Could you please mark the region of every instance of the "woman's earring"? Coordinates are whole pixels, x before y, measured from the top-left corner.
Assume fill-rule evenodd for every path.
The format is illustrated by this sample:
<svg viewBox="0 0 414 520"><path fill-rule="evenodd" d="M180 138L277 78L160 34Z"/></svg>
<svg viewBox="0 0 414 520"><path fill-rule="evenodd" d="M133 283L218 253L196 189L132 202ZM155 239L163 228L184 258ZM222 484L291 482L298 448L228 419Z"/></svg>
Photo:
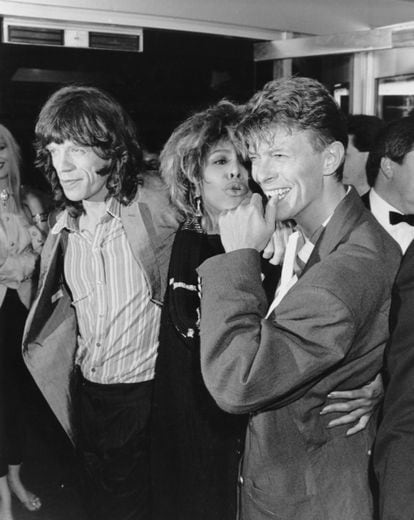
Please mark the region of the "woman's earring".
<svg viewBox="0 0 414 520"><path fill-rule="evenodd" d="M195 196L196 209L195 216L197 217L201 217L203 216L202 209L202 203L201 198L202 197L198 196L196 198Z"/></svg>

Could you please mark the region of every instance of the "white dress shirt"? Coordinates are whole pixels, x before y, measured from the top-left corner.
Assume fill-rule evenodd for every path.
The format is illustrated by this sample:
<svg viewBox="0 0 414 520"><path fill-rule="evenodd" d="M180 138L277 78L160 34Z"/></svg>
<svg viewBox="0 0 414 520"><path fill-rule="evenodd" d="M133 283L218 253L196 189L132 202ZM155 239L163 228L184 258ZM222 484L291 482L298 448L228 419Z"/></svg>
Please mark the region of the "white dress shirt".
<svg viewBox="0 0 414 520"><path fill-rule="evenodd" d="M404 255L414 236L414 227L405 222L400 223L392 226L389 221L389 212L392 211L402 214L402 212L397 209L380 197L373 187L369 194L370 208L372 213L378 221L390 235L400 246Z"/></svg>

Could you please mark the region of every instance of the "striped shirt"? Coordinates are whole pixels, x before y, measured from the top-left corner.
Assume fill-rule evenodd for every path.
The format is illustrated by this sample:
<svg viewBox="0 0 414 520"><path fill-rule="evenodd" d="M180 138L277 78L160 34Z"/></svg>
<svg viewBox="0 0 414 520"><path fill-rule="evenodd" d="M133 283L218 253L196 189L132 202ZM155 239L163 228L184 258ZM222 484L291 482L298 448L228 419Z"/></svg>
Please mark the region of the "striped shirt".
<svg viewBox="0 0 414 520"><path fill-rule="evenodd" d="M161 308L150 300L150 293L143 271L134 258L120 216L120 204L114 198L108 202L106 214L97 226L93 237L87 232L80 231L78 219L73 219L65 210L55 225L51 233L58 233L65 228L69 231L64 264L65 277L72 294L72 303L76 312L78 327L78 347L76 355L76 363L80 366L83 376L88 380L102 384L119 383L132 383L150 380L154 377L154 368L158 345L158 336Z"/></svg>

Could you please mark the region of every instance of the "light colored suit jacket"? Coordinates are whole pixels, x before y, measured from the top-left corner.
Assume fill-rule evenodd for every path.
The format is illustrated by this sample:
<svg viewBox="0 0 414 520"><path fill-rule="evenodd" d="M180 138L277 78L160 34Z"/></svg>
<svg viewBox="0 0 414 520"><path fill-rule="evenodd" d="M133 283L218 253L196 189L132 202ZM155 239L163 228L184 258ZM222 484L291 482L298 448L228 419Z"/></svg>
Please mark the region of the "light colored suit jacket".
<svg viewBox="0 0 414 520"><path fill-rule="evenodd" d="M371 520L372 504L368 480L368 471L375 424L350 438L345 435L347 427L325 428L332 418L319 415L330 391L356 388L375 377L382 365L383 349L388 336L388 316L392 284L400 261L399 248L363 205L353 189L340 203L315 247L302 275L269 318L264 320L268 304L261 285L259 253L249 248L208 259L199 269L202 280L201 333L201 363L206 385L219 405L229 412L251 414L246 436L245 454L241 474L241 516L243 520L281 519L288 520Z"/></svg>
<svg viewBox="0 0 414 520"><path fill-rule="evenodd" d="M62 426L70 438L74 441L74 428L71 416L71 381L74 365L74 358L77 342L77 328L75 314L64 278L63 265L64 256L63 239L63 232L57 235L49 234L42 253L38 291L27 320L23 340L23 355L28 368ZM143 271L150 289L152 301L161 304L165 292L168 266L172 244L178 224L177 215L168 202L166 188L157 179L147 178L143 186L139 187L136 199L129 206L121 206L121 218L133 255Z"/></svg>

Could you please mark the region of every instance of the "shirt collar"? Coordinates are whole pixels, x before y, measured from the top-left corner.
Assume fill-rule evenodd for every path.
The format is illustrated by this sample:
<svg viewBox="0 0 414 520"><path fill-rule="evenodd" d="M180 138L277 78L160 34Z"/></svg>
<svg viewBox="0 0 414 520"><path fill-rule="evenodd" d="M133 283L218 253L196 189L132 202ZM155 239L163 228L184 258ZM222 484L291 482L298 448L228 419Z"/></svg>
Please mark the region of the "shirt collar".
<svg viewBox="0 0 414 520"><path fill-rule="evenodd" d="M299 226L298 226L303 236L304 240L304 244L300 250L299 249L298 255L305 264L309 259L314 249L316 244L324 230L333 216L335 209L311 236L312 237L307 237L302 231ZM351 186L348 186L345 194L345 198L349 194L351 190Z"/></svg>
<svg viewBox="0 0 414 520"><path fill-rule="evenodd" d="M107 214L114 218L118 219L116 220L121 220L121 206L120 202L116 199L112 197L111 197L108 202L107 209Z"/></svg>
<svg viewBox="0 0 414 520"><path fill-rule="evenodd" d="M335 209L326 219L315 231L310 237L307 236L299 226L296 227L301 231L305 241L305 244L308 243L312 244L313 246L314 247L319 238L333 216L335 212L336 208ZM351 186L344 186L347 188L345 194L343 198L344 198L349 194L351 190ZM312 246L308 246L309 248Z"/></svg>
<svg viewBox="0 0 414 520"><path fill-rule="evenodd" d="M51 229L51 234L59 234L63 229L67 229L69 231L73 232L78 230L78 221L70 215L66 208L58 217L56 223Z"/></svg>
<svg viewBox="0 0 414 520"><path fill-rule="evenodd" d="M390 228L389 217L389 212L392 211L402 214L402 212L390 204L386 201L372 188L369 195L370 207L372 212L376 217L379 222L386 228Z"/></svg>
<svg viewBox="0 0 414 520"><path fill-rule="evenodd" d="M59 216L54 226L52 227L51 232L53 234L59 234L64 228L71 232L75 232L79 231L79 218L77 217L75 218L70 215L66 208ZM108 201L106 209L106 214L104 218L104 222L105 221L112 217L118 220L121 220L121 205L119 201L112 197Z"/></svg>

